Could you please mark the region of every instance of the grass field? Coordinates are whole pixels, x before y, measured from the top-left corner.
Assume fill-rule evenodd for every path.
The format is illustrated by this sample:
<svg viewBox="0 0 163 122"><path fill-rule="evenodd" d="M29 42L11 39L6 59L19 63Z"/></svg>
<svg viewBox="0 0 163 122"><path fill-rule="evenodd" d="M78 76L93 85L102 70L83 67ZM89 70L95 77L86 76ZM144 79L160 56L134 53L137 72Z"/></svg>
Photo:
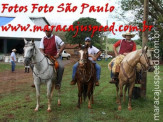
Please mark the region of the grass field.
<svg viewBox="0 0 163 122"><path fill-rule="evenodd" d="M153 101L153 92L154 86L153 79L154 73L148 73L147 92L146 99L140 98L132 101L132 105L133 109L130 113L127 108L127 100L122 106L122 111L117 111L117 104L114 102L116 101L115 86L108 83L110 79L110 73L107 67L108 61L98 61L102 68L100 86L95 88L94 98L95 102L92 106L92 110L87 108L87 100L81 105L81 109L76 109L77 101L77 86L70 86L71 77L72 65L65 66L65 70L62 85L62 91L61 100L62 104L59 108L57 105L57 95L55 90L52 102L52 112L50 113L46 112L47 106L46 89L45 85L41 85L41 107L38 112L33 112L36 105L35 89L31 88L29 84L25 84L21 85L20 90L18 90L2 94L0 94L0 121L15 121L20 122L25 121L34 122L32 121L41 122L50 121L69 122L95 122L93 121L103 122L154 122L153 116L154 112L153 106L154 108ZM163 95L160 95L160 106L159 104L160 110L160 121L163 121L163 117L161 115L163 115ZM160 66L160 74L162 80L163 78L163 66ZM0 71L5 68L10 66L0 64ZM163 90L162 85L163 87L163 82L160 82L160 89Z"/></svg>
<svg viewBox="0 0 163 122"><path fill-rule="evenodd" d="M8 63L0 63L0 72L2 72L6 70L10 70L11 69L11 65ZM17 65L16 63L16 68L18 69L22 69L25 68L21 65Z"/></svg>

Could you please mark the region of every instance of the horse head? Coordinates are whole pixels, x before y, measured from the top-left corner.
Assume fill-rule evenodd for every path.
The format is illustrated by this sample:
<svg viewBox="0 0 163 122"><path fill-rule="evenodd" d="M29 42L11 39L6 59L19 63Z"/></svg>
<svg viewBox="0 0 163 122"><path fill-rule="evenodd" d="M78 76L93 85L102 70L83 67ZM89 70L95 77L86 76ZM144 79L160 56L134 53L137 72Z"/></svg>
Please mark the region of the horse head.
<svg viewBox="0 0 163 122"><path fill-rule="evenodd" d="M80 44L79 48L80 48L79 52L80 56L79 62L79 66L82 67L87 63L88 59L88 45L81 46Z"/></svg>
<svg viewBox="0 0 163 122"><path fill-rule="evenodd" d="M24 63L25 65L29 65L33 56L35 55L34 50L35 52L35 47L34 40L30 41L27 41L25 38L24 40L25 44L24 49Z"/></svg>
<svg viewBox="0 0 163 122"><path fill-rule="evenodd" d="M146 45L143 49L142 47L142 53L140 55L140 63L142 64L143 68L147 69L145 70L153 71L153 69L154 69L152 65L153 65L150 60L150 56L148 52L147 54L148 50L148 48Z"/></svg>

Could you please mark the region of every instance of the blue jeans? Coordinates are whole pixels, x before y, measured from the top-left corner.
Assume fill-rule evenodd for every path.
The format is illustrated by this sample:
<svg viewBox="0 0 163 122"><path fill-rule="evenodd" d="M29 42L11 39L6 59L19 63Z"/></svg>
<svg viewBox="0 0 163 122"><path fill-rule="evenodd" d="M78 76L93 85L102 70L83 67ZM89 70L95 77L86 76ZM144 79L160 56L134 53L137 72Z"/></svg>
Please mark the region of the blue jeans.
<svg viewBox="0 0 163 122"><path fill-rule="evenodd" d="M100 78L101 69L100 65L96 64L98 63L92 62L95 63L96 73L96 77L99 82ZM78 65L78 62L74 64L73 67L72 79L74 80L77 69Z"/></svg>
<svg viewBox="0 0 163 122"><path fill-rule="evenodd" d="M62 77L64 72L64 66L62 62L61 58L60 56L57 60L59 64L59 67L57 73L57 78L56 85L57 85L61 86Z"/></svg>
<svg viewBox="0 0 163 122"><path fill-rule="evenodd" d="M114 73L112 71L112 67L114 66L114 62L112 62L111 65L111 77L112 79L114 77Z"/></svg>
<svg viewBox="0 0 163 122"><path fill-rule="evenodd" d="M11 68L12 72L15 71L15 62L13 61L11 61Z"/></svg>

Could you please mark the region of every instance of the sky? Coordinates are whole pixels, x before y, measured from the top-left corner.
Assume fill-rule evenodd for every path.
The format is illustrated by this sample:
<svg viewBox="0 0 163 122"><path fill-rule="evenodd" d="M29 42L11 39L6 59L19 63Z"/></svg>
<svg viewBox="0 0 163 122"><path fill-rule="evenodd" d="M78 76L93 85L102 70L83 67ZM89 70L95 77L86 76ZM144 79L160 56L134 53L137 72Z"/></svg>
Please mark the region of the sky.
<svg viewBox="0 0 163 122"><path fill-rule="evenodd" d="M77 20L82 17L89 17L96 18L97 21L101 23L101 25L106 25L108 20L108 25L110 26L114 21L117 28L120 24L123 25L127 24L127 21L123 20L119 20L115 18L121 13L120 5L120 1L122 0L0 0L0 8L1 16L18 16L19 14L25 14L31 17L41 16L45 16L49 22L53 24L70 25L74 22L73 21ZM9 4L8 7L13 8L10 6L15 6L16 3L19 6L27 6L27 10L28 9L25 13L24 12L20 12L14 13L14 11L8 12L8 9L5 9L4 12L2 12L3 8L2 9L2 4L6 4L7 3ZM104 11L107 3L108 3L108 9L112 6L114 6L115 7L113 11L111 12L93 12L89 13L89 10L91 6L95 6L95 9L97 6L104 7ZM38 4L38 7L48 5L49 7L52 6L55 8L50 12L45 13L42 11L43 12L38 12L38 9L35 9L33 13L30 11L34 10L32 8L32 4ZM122 36L121 35L126 32L116 32L116 36L111 33L107 36L110 38L122 38ZM75 12L65 12L67 5L65 4L70 3L71 3L70 9L71 7L71 9L76 6L78 6L75 8L77 8ZM89 7L84 9L84 11L81 15L82 8L81 5L84 3L89 4ZM64 11L60 12L57 12L57 10L61 10L58 6L63 3L64 5L63 4ZM128 13L125 15L132 19L134 18L133 14L129 13ZM132 39L136 39L139 37L137 36Z"/></svg>

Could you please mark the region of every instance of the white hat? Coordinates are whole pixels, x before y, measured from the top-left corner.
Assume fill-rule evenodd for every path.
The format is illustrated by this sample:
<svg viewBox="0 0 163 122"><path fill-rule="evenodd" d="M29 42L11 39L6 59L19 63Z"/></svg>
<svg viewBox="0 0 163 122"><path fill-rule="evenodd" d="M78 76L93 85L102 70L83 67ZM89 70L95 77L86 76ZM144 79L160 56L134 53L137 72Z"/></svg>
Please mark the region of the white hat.
<svg viewBox="0 0 163 122"><path fill-rule="evenodd" d="M16 52L17 50L16 49L12 49L12 52Z"/></svg>
<svg viewBox="0 0 163 122"><path fill-rule="evenodd" d="M44 31L51 31L52 32L53 31L51 26L46 25L45 27L44 25Z"/></svg>
<svg viewBox="0 0 163 122"><path fill-rule="evenodd" d="M90 37L86 37L85 40L86 42L87 40L91 41L91 38Z"/></svg>
<svg viewBox="0 0 163 122"><path fill-rule="evenodd" d="M131 32L125 32L127 33L121 35L125 38L127 37L125 36L131 36L132 39L135 35L136 34L131 34Z"/></svg>

